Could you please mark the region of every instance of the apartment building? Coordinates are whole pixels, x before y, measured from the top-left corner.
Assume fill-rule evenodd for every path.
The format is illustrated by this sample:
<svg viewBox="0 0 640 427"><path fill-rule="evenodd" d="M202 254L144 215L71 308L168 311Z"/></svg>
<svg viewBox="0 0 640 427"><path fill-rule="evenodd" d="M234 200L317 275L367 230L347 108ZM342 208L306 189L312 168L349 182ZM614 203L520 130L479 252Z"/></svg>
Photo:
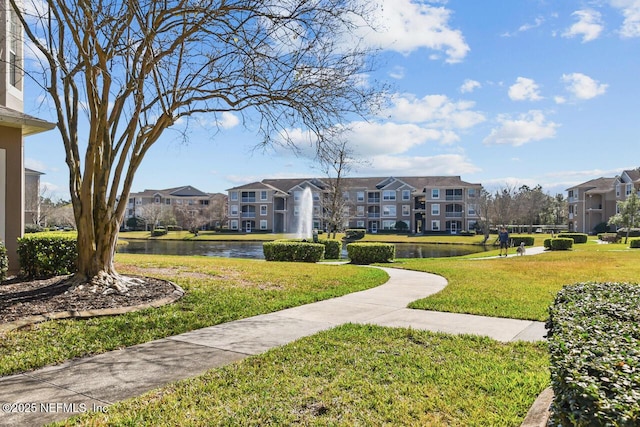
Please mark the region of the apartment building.
<svg viewBox="0 0 640 427"><path fill-rule="evenodd" d="M634 192L638 193L640 189L640 169L626 170L620 175L612 178L604 177L597 178L567 189L568 195L568 207L569 211L568 226L569 231L587 233L592 233L599 224L608 222L610 218L617 213L617 201L623 201Z"/></svg>
<svg viewBox="0 0 640 427"><path fill-rule="evenodd" d="M400 230L415 233L456 233L460 231L473 229L478 219L476 208L482 185L463 181L459 176L389 177L344 178L339 190L342 194L343 224L344 228L363 228L373 233L383 230ZM291 179L267 179L228 189L228 228L247 232L258 231L293 234L300 214L302 194L306 187L311 190L313 202L313 227L324 231L327 226L326 209L326 196L335 187L331 179L307 178Z"/></svg>
<svg viewBox="0 0 640 427"><path fill-rule="evenodd" d="M227 208L225 195L220 193L208 193L201 191L194 187L188 185L180 187L159 190L147 189L141 192L130 193L124 220L125 225L133 218L138 218L152 226L174 224L186 229L197 228L203 229L219 227L225 219Z"/></svg>

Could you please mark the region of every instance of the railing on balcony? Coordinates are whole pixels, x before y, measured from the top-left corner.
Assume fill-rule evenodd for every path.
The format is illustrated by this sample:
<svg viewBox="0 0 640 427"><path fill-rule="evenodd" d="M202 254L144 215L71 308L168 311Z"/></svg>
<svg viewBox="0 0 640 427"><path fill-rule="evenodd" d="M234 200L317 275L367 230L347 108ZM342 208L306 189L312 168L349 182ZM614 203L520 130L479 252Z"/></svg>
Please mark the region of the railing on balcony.
<svg viewBox="0 0 640 427"><path fill-rule="evenodd" d="M256 201L256 197L242 197L241 200L244 203L255 203Z"/></svg>
<svg viewBox="0 0 640 427"><path fill-rule="evenodd" d="M445 201L459 201L463 200L463 196L461 195L446 195Z"/></svg>
<svg viewBox="0 0 640 427"><path fill-rule="evenodd" d="M256 217L256 213L254 212L242 212L241 217L242 218L254 218Z"/></svg>
<svg viewBox="0 0 640 427"><path fill-rule="evenodd" d="M381 216L381 214L379 213L375 213L369 212L367 216L369 218L380 218Z"/></svg>
<svg viewBox="0 0 640 427"><path fill-rule="evenodd" d="M380 197L369 197L367 200L367 202L371 204L374 203L380 203L381 200Z"/></svg>
<svg viewBox="0 0 640 427"><path fill-rule="evenodd" d="M446 218L462 218L463 216L463 212L446 212L445 215Z"/></svg>

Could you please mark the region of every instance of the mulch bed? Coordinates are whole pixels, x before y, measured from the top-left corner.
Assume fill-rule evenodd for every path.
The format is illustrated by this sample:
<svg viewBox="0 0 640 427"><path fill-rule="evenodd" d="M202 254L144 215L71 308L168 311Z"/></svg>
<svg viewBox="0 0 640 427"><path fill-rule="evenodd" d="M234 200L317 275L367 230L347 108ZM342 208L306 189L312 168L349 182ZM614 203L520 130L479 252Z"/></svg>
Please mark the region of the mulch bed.
<svg viewBox="0 0 640 427"><path fill-rule="evenodd" d="M111 293L106 295L92 290L91 285L86 285L76 288L73 292L69 292L70 285L68 280L70 276L59 276L54 278L31 280L12 278L0 283L0 324L23 319L31 316L64 311L86 311L134 306L152 302L172 295L176 288L169 281L145 277L135 277L143 280L143 284L131 284L126 294Z"/></svg>

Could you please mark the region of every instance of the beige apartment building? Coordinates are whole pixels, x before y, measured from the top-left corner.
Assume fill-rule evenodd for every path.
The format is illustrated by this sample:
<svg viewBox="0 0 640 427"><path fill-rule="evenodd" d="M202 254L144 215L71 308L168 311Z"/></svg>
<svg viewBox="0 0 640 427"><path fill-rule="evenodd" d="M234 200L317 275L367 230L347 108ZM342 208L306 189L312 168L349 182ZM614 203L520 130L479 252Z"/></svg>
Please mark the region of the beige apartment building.
<svg viewBox="0 0 640 427"><path fill-rule="evenodd" d="M638 193L640 189L640 169L626 170L620 175L612 178L604 177L597 178L567 189L568 195L568 207L569 211L568 226L569 231L585 233L593 233L596 226L602 223L607 223L611 217L617 213L617 201L623 201L634 192Z"/></svg>
<svg viewBox="0 0 640 427"><path fill-rule="evenodd" d="M146 189L142 192L130 193L123 223L126 225L130 218L141 218L150 226L174 224L186 229L194 228L206 229L220 226L225 219L227 209L226 204L226 196L221 193L207 193L189 185L180 187L158 190Z"/></svg>
<svg viewBox="0 0 640 427"><path fill-rule="evenodd" d="M0 61L0 239L6 246L9 264L9 274L19 272L19 262L17 254L17 239L23 236L25 223L25 176L23 155L24 151L24 137L52 129L56 125L23 113L23 42L21 26L8 0L0 0Z"/></svg>
<svg viewBox="0 0 640 427"><path fill-rule="evenodd" d="M458 176L426 176L422 177L387 177L343 178L341 189L343 201L343 228L363 228L372 233L383 231L408 231L412 233L454 233L473 229L478 220L477 205L482 187L478 184L465 182ZM294 233L300 212L300 201L305 187L311 190L313 202L313 229L326 230L327 224L325 202L327 194L332 188L330 179L308 178L290 179L268 179L228 189L228 229L247 232L258 231L280 233Z"/></svg>

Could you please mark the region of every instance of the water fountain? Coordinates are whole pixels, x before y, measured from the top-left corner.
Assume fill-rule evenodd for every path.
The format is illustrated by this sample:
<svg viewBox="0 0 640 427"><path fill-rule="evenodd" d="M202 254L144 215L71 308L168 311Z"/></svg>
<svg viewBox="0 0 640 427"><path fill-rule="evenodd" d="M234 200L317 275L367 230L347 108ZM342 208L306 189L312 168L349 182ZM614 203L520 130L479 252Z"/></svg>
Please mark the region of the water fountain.
<svg viewBox="0 0 640 427"><path fill-rule="evenodd" d="M296 238L305 239L311 239L313 235L313 196L310 188L306 187L302 193L299 201L295 202L298 207L298 215L296 219Z"/></svg>

